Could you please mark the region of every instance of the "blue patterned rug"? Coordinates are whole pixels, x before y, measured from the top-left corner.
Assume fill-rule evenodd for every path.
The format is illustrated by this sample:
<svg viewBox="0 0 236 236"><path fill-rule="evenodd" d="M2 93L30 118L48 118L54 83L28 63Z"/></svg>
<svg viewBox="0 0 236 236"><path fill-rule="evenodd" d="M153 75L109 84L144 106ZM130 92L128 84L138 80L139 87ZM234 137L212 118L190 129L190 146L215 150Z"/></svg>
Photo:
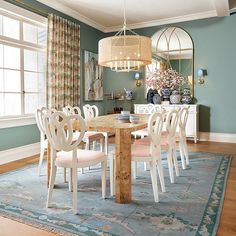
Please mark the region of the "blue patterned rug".
<svg viewBox="0 0 236 236"><path fill-rule="evenodd" d="M63 182L63 175L60 169L56 179L56 186L53 193L53 200L54 204L53 208L46 208L47 185L46 182L46 168L45 174L39 177L37 175L37 165L32 165L0 176L0 215L43 229L63 235L100 236L116 235L123 236L158 236L164 235L166 236L215 235L216 233L220 216L231 158L227 155L207 153L190 153L190 166L186 171L181 170L175 184L170 184L168 173L167 164L164 165L165 179L167 193L159 192L160 203L154 203L150 175L149 171L144 171L141 163L138 167L138 178L133 180L132 189L133 200L131 204L120 205L115 203L113 198L109 196L109 187L107 189L107 200L101 200L101 190L100 171L99 167L93 167L92 170L86 170L84 174L78 174L78 201L79 215L73 215L71 207L72 205L72 195L68 190L68 185ZM109 180L107 178L107 186L109 186Z"/></svg>

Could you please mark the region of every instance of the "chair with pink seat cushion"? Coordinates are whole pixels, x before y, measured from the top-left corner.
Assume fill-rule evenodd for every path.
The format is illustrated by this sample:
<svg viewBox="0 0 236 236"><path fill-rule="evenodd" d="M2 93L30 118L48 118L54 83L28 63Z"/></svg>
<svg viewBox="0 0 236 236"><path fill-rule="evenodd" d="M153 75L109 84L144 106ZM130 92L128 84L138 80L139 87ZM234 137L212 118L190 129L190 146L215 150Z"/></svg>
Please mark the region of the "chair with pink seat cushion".
<svg viewBox="0 0 236 236"><path fill-rule="evenodd" d="M179 172L177 159L176 154L176 131L178 123L179 115L179 110L174 109L169 111L166 115L165 122L165 127L166 131L162 131L161 139L160 144L162 148L166 148L167 150L167 156L168 166L170 178L171 183L174 183L174 177L173 166L177 175L175 176L179 176ZM145 137L145 138L138 140L134 142L134 145L141 145L145 146L150 145L150 137Z"/></svg>
<svg viewBox="0 0 236 236"><path fill-rule="evenodd" d="M155 105L150 103L146 105L146 104L138 106L138 108L136 112L138 114L151 114L157 112L161 112L162 110L162 109L161 105ZM137 137L141 137L141 139L147 136L148 136L148 131L146 127L145 129L134 131L131 133L134 137L136 139ZM136 178L137 168L134 163L134 178ZM147 170L147 166L145 162L144 164L144 168L145 172Z"/></svg>
<svg viewBox="0 0 236 236"><path fill-rule="evenodd" d="M101 133L100 132L86 131L84 137L83 136L83 141L85 144L85 149L90 150L91 143L92 145L92 150L95 150L95 146L96 142L99 142L100 146L100 150L104 149L103 148L103 146L106 141L104 135ZM73 107L69 105L67 105L67 106L63 108L63 112L68 115L72 115L77 114L81 115L81 109L78 107L77 106ZM73 135L73 138L76 139L79 137L80 133L79 131L75 131ZM84 169L82 167L81 172L84 173ZM98 111L94 108L95 110L96 115ZM90 167L89 168L90 170Z"/></svg>
<svg viewBox="0 0 236 236"><path fill-rule="evenodd" d="M102 146L105 141L101 139L105 139L104 135L102 133L93 131L86 131L85 135L84 136L83 141L86 145L85 147L88 151L90 148L90 144L93 144L93 146L92 150L95 150L95 142L98 141L100 142L100 149L102 149ZM67 106L63 108L63 112L68 115L72 115L77 114L81 115L81 111L79 107L73 107L69 105L67 105ZM77 131L75 132L74 133L74 138L78 138L76 137L79 136L79 132ZM95 113L97 114L98 112L96 109Z"/></svg>
<svg viewBox="0 0 236 236"><path fill-rule="evenodd" d="M169 172L170 178L170 182L173 183L174 183L174 176L173 167L174 167L176 175L177 176L179 176L179 172L177 159L176 152L176 131L178 123L179 115L179 109L174 109L172 110L171 110L167 113L166 118L165 125L166 131L163 132L161 138L161 146L167 148L167 159Z"/></svg>
<svg viewBox="0 0 236 236"><path fill-rule="evenodd" d="M47 201L47 207L51 207L52 194L56 177L57 167L62 167L72 169L72 180L73 202L73 210L74 214L77 214L77 168L82 168L94 165L101 163L102 169L102 197L105 198L106 188L106 156L105 152L89 150L85 150L77 149L84 136L86 129L86 125L84 120L79 114L66 116L66 114L62 112L56 112L51 115L45 115L44 119L46 135L51 146L51 174L49 184L48 194ZM80 128L80 133L77 140L73 140L73 122L75 121L79 122Z"/></svg>

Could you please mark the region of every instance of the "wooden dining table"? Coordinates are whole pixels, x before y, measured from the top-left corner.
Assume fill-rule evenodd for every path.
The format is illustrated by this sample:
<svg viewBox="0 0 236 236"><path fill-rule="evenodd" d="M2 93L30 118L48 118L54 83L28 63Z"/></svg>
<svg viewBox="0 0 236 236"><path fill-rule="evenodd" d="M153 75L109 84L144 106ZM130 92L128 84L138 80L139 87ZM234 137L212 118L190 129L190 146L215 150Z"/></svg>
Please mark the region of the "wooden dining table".
<svg viewBox="0 0 236 236"><path fill-rule="evenodd" d="M117 119L117 114L112 114L108 115L100 116L87 120L87 129L92 131L107 132L115 133L115 147L116 159L115 157L116 165L116 179L115 177L116 190L115 199L116 203L130 203L132 199L131 186L131 132L142 129L147 127L148 121L148 115L143 114L139 115L139 122L136 124L128 122L121 121ZM50 147L48 147L48 152L47 156L48 160L48 180L50 176ZM75 130L80 128L75 126Z"/></svg>

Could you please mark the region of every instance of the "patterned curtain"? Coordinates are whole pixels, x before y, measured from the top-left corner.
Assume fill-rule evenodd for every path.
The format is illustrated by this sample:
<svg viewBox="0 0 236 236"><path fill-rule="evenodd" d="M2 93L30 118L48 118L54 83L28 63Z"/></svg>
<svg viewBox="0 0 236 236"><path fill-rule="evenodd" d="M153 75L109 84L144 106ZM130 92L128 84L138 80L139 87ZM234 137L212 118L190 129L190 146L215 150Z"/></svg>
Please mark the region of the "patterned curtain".
<svg viewBox="0 0 236 236"><path fill-rule="evenodd" d="M49 108L55 108L61 110L64 106L68 105L75 106L79 106L80 94L79 96L80 88L80 29L79 25L57 16L50 14L48 18L48 41L47 54L48 58L47 67L47 102Z"/></svg>

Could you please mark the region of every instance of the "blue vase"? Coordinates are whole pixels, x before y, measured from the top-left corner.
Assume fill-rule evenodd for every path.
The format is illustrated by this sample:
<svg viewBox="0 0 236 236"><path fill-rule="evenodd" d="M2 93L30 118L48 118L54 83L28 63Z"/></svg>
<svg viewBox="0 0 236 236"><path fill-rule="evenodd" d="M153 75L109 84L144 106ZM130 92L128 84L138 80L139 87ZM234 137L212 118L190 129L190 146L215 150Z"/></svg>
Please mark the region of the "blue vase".
<svg viewBox="0 0 236 236"><path fill-rule="evenodd" d="M191 93L190 89L186 88L183 90L183 93L181 101L183 104L190 104L192 101Z"/></svg>
<svg viewBox="0 0 236 236"><path fill-rule="evenodd" d="M171 95L170 96L170 100L171 104L180 104L181 100L181 96L177 90L173 90Z"/></svg>
<svg viewBox="0 0 236 236"><path fill-rule="evenodd" d="M169 88L165 88L161 90L162 96L164 101L169 101L170 99L171 90Z"/></svg>
<svg viewBox="0 0 236 236"><path fill-rule="evenodd" d="M153 103L156 104L161 104L162 99L160 95L157 93L153 96Z"/></svg>

